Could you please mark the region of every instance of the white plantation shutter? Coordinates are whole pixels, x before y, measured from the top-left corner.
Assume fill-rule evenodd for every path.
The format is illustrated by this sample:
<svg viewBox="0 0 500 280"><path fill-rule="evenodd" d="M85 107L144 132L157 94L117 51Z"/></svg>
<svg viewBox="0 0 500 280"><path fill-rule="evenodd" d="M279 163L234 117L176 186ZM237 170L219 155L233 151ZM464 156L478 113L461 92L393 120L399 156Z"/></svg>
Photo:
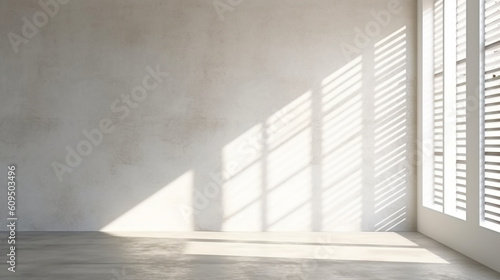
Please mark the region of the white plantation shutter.
<svg viewBox="0 0 500 280"><path fill-rule="evenodd" d="M456 61L457 59L456 68L456 121L456 211L462 215L465 215L466 207L466 0L457 0L456 33Z"/></svg>
<svg viewBox="0 0 500 280"><path fill-rule="evenodd" d="M484 25L485 50L484 57L485 61L484 76L484 177L484 182L482 211L484 221L495 229L500 230L500 0L485 0L485 16Z"/></svg>
<svg viewBox="0 0 500 280"><path fill-rule="evenodd" d="M438 0L434 2L434 17L433 21L434 44L433 50L434 74L433 89L434 87L434 129L433 133L434 137L434 170L433 203L436 210L443 211L444 201L444 82L443 68L444 48L444 11L443 0Z"/></svg>
<svg viewBox="0 0 500 280"><path fill-rule="evenodd" d="M465 219L466 203L466 95L466 0L445 1L441 0L434 0L433 13L433 144L434 148L433 161L433 180L431 208L449 215Z"/></svg>

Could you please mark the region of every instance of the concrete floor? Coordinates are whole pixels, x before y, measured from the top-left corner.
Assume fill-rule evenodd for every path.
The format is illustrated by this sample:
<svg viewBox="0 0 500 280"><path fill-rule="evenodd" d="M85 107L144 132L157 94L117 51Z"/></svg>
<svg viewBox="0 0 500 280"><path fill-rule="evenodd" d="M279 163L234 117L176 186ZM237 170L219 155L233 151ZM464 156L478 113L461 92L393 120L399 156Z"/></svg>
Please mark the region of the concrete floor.
<svg viewBox="0 0 500 280"><path fill-rule="evenodd" d="M6 234L0 234L1 240L0 246L1 252L0 279L46 280L93 279L113 280L180 279L316 279L423 279L427 280L440 279L500 279L500 274L418 233L218 233L210 232L170 233L112 234L92 232L36 233L17 233L17 273L7 272L6 257L7 245L5 241Z"/></svg>

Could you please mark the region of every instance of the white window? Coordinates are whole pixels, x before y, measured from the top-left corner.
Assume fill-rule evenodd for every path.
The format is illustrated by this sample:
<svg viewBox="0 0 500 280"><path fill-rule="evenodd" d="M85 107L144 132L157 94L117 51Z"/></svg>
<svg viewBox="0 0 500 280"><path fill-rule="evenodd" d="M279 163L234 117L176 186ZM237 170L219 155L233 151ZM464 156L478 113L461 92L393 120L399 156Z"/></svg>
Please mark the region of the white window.
<svg viewBox="0 0 500 280"><path fill-rule="evenodd" d="M432 12L432 68L433 72L432 83L432 137L433 152L432 163L432 184L424 188L432 188L431 192L424 190L424 206L428 207L455 217L466 219L466 213L466 75L466 0L449 1L439 0L434 0Z"/></svg>
<svg viewBox="0 0 500 280"><path fill-rule="evenodd" d="M482 190L481 213L482 211L482 225L494 230L500 231L500 0L485 0L484 4L484 90L483 127L484 133L483 137L484 141L484 182Z"/></svg>

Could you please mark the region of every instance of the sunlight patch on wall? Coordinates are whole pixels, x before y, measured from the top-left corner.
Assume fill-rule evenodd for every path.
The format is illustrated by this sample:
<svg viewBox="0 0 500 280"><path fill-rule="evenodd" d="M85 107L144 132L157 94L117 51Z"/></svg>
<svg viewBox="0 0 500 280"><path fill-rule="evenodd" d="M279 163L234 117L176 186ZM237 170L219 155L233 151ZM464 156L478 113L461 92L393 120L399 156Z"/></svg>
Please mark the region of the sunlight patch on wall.
<svg viewBox="0 0 500 280"><path fill-rule="evenodd" d="M223 211L224 215L223 220L222 230L227 231L259 231L261 228L261 220L263 203L261 199L262 193L261 183L262 171L261 155L262 151L262 133L263 125L260 123L254 126L225 146L222 151L222 166L224 182L222 189L222 195Z"/></svg>
<svg viewBox="0 0 500 280"><path fill-rule="evenodd" d="M308 91L284 107L287 125L269 135L273 135L267 139L266 144L267 161L266 188L268 205L273 206L268 208L268 212L266 229L270 231L277 230L305 231L310 230L311 210L311 152L312 147L311 124L311 101L312 93ZM273 123L269 118L266 122L266 127L271 127Z"/></svg>
<svg viewBox="0 0 500 280"><path fill-rule="evenodd" d="M410 148L407 132L408 126L407 73L407 48L406 27L403 27L375 44L375 65L374 132L374 150L375 154L374 175L375 184L374 189L374 207L376 218L375 231L388 231L396 229L407 220L407 193L408 177L413 165L408 156Z"/></svg>
<svg viewBox="0 0 500 280"><path fill-rule="evenodd" d="M176 179L126 212L100 230L105 232L112 231L184 231L193 230L191 215L188 211L193 211L188 206L192 205L193 187L193 171L187 171ZM186 205L185 210L178 205Z"/></svg>
<svg viewBox="0 0 500 280"><path fill-rule="evenodd" d="M268 117L265 121L256 125L231 142L224 146L222 153L224 175L223 196L224 218L223 231L230 231L311 230L308 226L311 214L310 209L310 197L311 173L308 169L310 165L311 151L311 136L310 132L311 112L311 92L308 91Z"/></svg>
<svg viewBox="0 0 500 280"><path fill-rule="evenodd" d="M363 124L362 91L361 55L323 80L320 98L321 102L321 116L322 120L321 129L321 139L322 209L321 213L322 219L322 230L329 231L355 231L361 229L362 204L362 134Z"/></svg>

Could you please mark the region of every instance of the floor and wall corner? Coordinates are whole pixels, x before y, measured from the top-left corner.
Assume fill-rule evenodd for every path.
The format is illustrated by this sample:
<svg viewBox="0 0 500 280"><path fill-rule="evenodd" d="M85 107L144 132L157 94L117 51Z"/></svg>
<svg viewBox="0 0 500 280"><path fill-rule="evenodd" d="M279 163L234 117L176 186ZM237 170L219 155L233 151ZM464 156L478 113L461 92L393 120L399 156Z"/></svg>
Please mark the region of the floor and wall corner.
<svg viewBox="0 0 500 280"><path fill-rule="evenodd" d="M484 212L494 194L483 190L482 143L482 106L467 107L466 205L463 216L450 214L451 204L458 201L447 180L443 185L443 210L429 202L437 197L426 195L434 185L436 149L426 152L428 138L436 142L435 112L436 40L439 0L309 0L270 1L258 0L133 0L111 1L87 0L0 0L0 143L0 241L0 279L480 279L500 279L500 232L489 226ZM488 33L494 2L467 0L467 50L465 87L468 100L481 100L482 92L495 91L494 79L484 80L482 74L490 75L490 36L485 52L482 32ZM449 22L451 5L444 3L444 64L462 68L448 47L459 38L460 30L452 37L445 31L459 28ZM444 128L445 155L461 145L459 140L450 140L459 129L459 116ZM450 101L450 82L456 77L444 68L444 100ZM442 178L457 177L449 164ZM482 61L473 58L485 55L486 73ZM453 7L460 11L461 0ZM455 156L443 160L454 163Z"/></svg>

